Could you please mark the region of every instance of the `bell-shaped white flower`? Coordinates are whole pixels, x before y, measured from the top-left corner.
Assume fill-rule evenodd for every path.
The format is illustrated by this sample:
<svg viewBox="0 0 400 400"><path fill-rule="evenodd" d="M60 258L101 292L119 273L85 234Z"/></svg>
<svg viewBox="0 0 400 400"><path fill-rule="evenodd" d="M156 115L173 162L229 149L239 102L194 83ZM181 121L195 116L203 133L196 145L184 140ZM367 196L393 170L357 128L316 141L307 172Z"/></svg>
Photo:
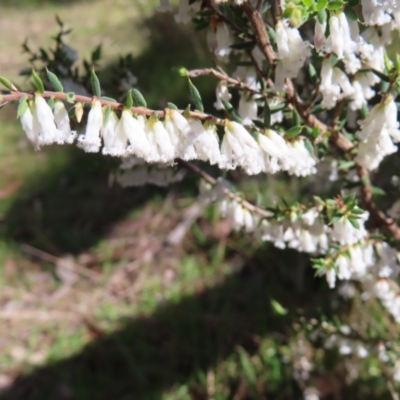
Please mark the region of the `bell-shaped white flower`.
<svg viewBox="0 0 400 400"><path fill-rule="evenodd" d="M33 123L34 129L39 132L38 140L39 142L39 146L45 145L49 145L55 143L63 138L63 133L58 130L55 123L53 113L50 107L44 98L39 94L35 94L35 98L33 108Z"/></svg>
<svg viewBox="0 0 400 400"><path fill-rule="evenodd" d="M66 143L71 144L74 140L76 136L76 132L71 130L69 117L68 112L65 107L63 102L59 101L55 101L54 108L54 115L55 123L60 133L60 134L57 140L57 144L62 144Z"/></svg>
<svg viewBox="0 0 400 400"><path fill-rule="evenodd" d="M215 101L214 106L217 110L221 110L225 109L224 104L223 106L222 100L229 102L232 96L229 92L228 86L226 81L220 81L217 86L216 91L216 103Z"/></svg>
<svg viewBox="0 0 400 400"><path fill-rule="evenodd" d="M242 119L244 125L252 125L254 120L258 119L257 113L258 115L258 108L256 100L252 97L244 93L242 93L241 97L240 97L238 109L238 113Z"/></svg>
<svg viewBox="0 0 400 400"><path fill-rule="evenodd" d="M398 129L397 112L397 107L392 97L388 97L384 103L375 105L366 118L359 122L361 130L355 133L360 140L359 149L356 159L369 170L375 169L384 157L396 151L396 146L393 145L393 142L400 142L400 130Z"/></svg>
<svg viewBox="0 0 400 400"><path fill-rule="evenodd" d="M168 133L173 135L176 137L170 142L174 143L178 143L175 149L176 153L176 156L184 160L189 161L187 160L197 159L197 153L194 146L195 141L199 133L193 132L193 131L188 120L181 114L175 110L167 110L167 118L170 118L175 129L174 131Z"/></svg>
<svg viewBox="0 0 400 400"><path fill-rule="evenodd" d="M374 0L362 0L361 2L364 21L366 25L383 25L389 23L391 20L391 14L400 6L396 0L388 0L384 1Z"/></svg>
<svg viewBox="0 0 400 400"><path fill-rule="evenodd" d="M326 26L326 21L323 25L317 19L315 24L314 37L314 45L316 50L318 51L322 50L323 47L326 40L325 36Z"/></svg>
<svg viewBox="0 0 400 400"><path fill-rule="evenodd" d="M128 138L129 144L127 148L127 153L135 155L146 160L150 152L150 147L145 130L145 126L146 122L145 117L140 115L136 118L134 118L130 110L123 110L119 124L122 124L123 129L125 134Z"/></svg>
<svg viewBox="0 0 400 400"><path fill-rule="evenodd" d="M194 119L189 121L191 127L193 131L198 133L198 137L194 143L194 145L198 158L203 161L208 161L211 165L219 163L221 159L221 155L219 147L219 139L216 130L216 126L212 124L207 123L203 126L200 121Z"/></svg>
<svg viewBox="0 0 400 400"><path fill-rule="evenodd" d="M78 137L78 146L82 148L87 152L98 152L101 146L100 131L102 127L103 121L103 115L101 103L97 100L94 100L92 103L90 112L89 112L85 134Z"/></svg>
<svg viewBox="0 0 400 400"><path fill-rule="evenodd" d="M189 0L180 0L179 3L178 13L175 16L175 20L177 23L181 23L186 24L190 22L194 14L199 10L201 6L201 2L197 1L196 1L191 4L190 5Z"/></svg>
<svg viewBox="0 0 400 400"><path fill-rule="evenodd" d="M164 126L162 122L158 120L153 117L150 117L146 125L146 132L152 149L151 152L150 159L154 162L170 163L174 161L175 154L175 150L171 142L170 137Z"/></svg>
<svg viewBox="0 0 400 400"><path fill-rule="evenodd" d="M354 244L367 236L367 232L364 226L364 222L368 219L369 214L366 212L357 219L361 228L355 228L348 219L347 216L343 216L333 223L331 234L331 239L338 242L342 245L349 245Z"/></svg>
<svg viewBox="0 0 400 400"><path fill-rule="evenodd" d="M223 22L219 22L217 25L215 34L216 36L216 47L214 53L219 60L226 61L228 58L231 50L230 46L232 43L228 26Z"/></svg>
<svg viewBox="0 0 400 400"><path fill-rule="evenodd" d="M101 135L103 139L104 146L102 152L102 153L106 155L108 154L112 155L114 154L114 150L113 149L116 133L116 129L119 121L117 116L116 116L114 112L111 112L107 122L102 126L101 131Z"/></svg>
<svg viewBox="0 0 400 400"><path fill-rule="evenodd" d="M275 84L278 90L282 89L284 78L296 78L310 52L309 45L303 41L298 30L294 28L289 27L287 20L279 20L276 25L276 35L278 51L277 57L280 61L277 66L279 73L280 80L276 79Z"/></svg>
<svg viewBox="0 0 400 400"><path fill-rule="evenodd" d="M265 170L264 158L260 146L242 125L233 121L227 121L225 128L225 133L221 148L221 157L220 168L227 169L233 169L239 165L250 175L257 174L264 170Z"/></svg>
<svg viewBox="0 0 400 400"><path fill-rule="evenodd" d="M40 133L37 124L35 127L32 113L29 107L28 107L24 113L20 116L20 120L22 127L25 132L28 139L33 145L36 151L37 150L39 149L39 133Z"/></svg>

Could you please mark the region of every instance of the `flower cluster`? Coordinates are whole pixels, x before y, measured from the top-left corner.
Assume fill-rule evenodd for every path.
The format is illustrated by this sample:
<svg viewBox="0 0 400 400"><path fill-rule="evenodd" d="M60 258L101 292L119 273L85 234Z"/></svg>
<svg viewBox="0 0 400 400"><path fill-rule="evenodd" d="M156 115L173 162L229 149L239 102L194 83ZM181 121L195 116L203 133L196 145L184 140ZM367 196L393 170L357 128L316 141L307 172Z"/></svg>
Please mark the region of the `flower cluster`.
<svg viewBox="0 0 400 400"><path fill-rule="evenodd" d="M220 148L216 125L210 122L203 123L199 120L185 117L178 111L166 108L164 121L159 120L156 116L133 115L129 109L123 110L120 118L111 110L105 119L105 112L99 100L93 100L88 116L86 129L84 133L78 136L78 146L88 152L99 152L102 147L102 154L120 157L136 156L148 163L174 164L176 159L189 160L201 160L225 169L243 168L249 175L258 174L262 172L273 173L284 171L297 176L304 176L315 173L316 160L307 150L301 138L288 142L278 133L270 130L258 135L258 141L239 123L226 120L224 137ZM34 101L21 116L21 124L29 139L38 150L40 146L55 143L72 143L76 135L70 127L68 114L62 101L56 101L53 114L50 107L42 96L37 94Z"/></svg>

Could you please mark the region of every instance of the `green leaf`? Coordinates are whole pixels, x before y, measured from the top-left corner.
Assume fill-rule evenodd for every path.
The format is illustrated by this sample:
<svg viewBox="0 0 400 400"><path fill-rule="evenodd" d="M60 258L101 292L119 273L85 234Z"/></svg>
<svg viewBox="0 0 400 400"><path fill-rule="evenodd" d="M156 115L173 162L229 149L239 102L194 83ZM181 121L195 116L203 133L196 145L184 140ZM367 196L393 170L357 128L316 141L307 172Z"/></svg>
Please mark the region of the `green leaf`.
<svg viewBox="0 0 400 400"><path fill-rule="evenodd" d="M285 139L290 139L294 138L299 135L302 131L303 130L303 126L295 126L286 131L285 136L284 134Z"/></svg>
<svg viewBox="0 0 400 400"><path fill-rule="evenodd" d="M360 227L360 225L357 219L352 217L348 217L348 220L354 228L359 229Z"/></svg>
<svg viewBox="0 0 400 400"><path fill-rule="evenodd" d="M264 105L264 127L266 128L270 128L271 124L271 112L267 100L265 100Z"/></svg>
<svg viewBox="0 0 400 400"><path fill-rule="evenodd" d="M147 104L143 96L139 90L133 88L132 93L135 106L142 107L147 107Z"/></svg>
<svg viewBox="0 0 400 400"><path fill-rule="evenodd" d="M325 9L322 9L317 12L317 18L319 22L319 23L323 25L326 22L327 18L327 14Z"/></svg>
<svg viewBox="0 0 400 400"><path fill-rule="evenodd" d="M42 81L38 74L33 70L32 71L32 75L34 82L35 85L39 93L44 93L44 86Z"/></svg>
<svg viewBox="0 0 400 400"><path fill-rule="evenodd" d="M101 95L100 100L109 101L107 102L117 103L117 100L113 98L106 96L102 96Z"/></svg>
<svg viewBox="0 0 400 400"><path fill-rule="evenodd" d="M381 72L375 69L371 68L370 67L370 71L380 78L382 80L386 82L390 82L390 78L388 76Z"/></svg>
<svg viewBox="0 0 400 400"><path fill-rule="evenodd" d="M240 42L232 44L229 47L233 49L240 50L248 50L253 49L256 44L256 42L255 40L251 40L253 41Z"/></svg>
<svg viewBox="0 0 400 400"><path fill-rule="evenodd" d="M53 87L57 92L62 92L64 91L63 86L56 75L50 71L46 68L47 76L49 80L49 81Z"/></svg>
<svg viewBox="0 0 400 400"><path fill-rule="evenodd" d="M312 7L314 3L314 0L303 0L303 3L308 7Z"/></svg>
<svg viewBox="0 0 400 400"><path fill-rule="evenodd" d="M221 100L222 104L223 102L224 107L230 115L235 122L241 123L243 122L241 118L235 109L232 105L232 104L222 99Z"/></svg>
<svg viewBox="0 0 400 400"><path fill-rule="evenodd" d="M297 111L297 110L294 109L292 113L292 121L294 126L299 126L301 123L301 118Z"/></svg>
<svg viewBox="0 0 400 400"><path fill-rule="evenodd" d="M99 80L94 70L95 69L92 69L91 74L91 80L92 90L94 95L99 98L101 97L101 88Z"/></svg>
<svg viewBox="0 0 400 400"><path fill-rule="evenodd" d="M127 95L125 105L126 109L131 109L133 105L132 89L130 89L127 93Z"/></svg>
<svg viewBox="0 0 400 400"><path fill-rule="evenodd" d="M51 109L54 110L54 105L55 103L54 98L50 98L48 101L48 104Z"/></svg>
<svg viewBox="0 0 400 400"><path fill-rule="evenodd" d="M22 116L27 110L29 106L28 103L27 98L25 95L20 98L17 113L18 118Z"/></svg>
<svg viewBox="0 0 400 400"><path fill-rule="evenodd" d="M271 114L273 114L280 111L284 110L286 108L286 104L285 103L282 103L275 105L271 107L270 106L270 110Z"/></svg>
<svg viewBox="0 0 400 400"><path fill-rule="evenodd" d="M341 170L346 170L354 167L355 166L355 162L353 161L340 161L338 169Z"/></svg>
<svg viewBox="0 0 400 400"><path fill-rule="evenodd" d="M326 8L328 1L329 0L319 0L317 3L316 7L316 11L318 12Z"/></svg>
<svg viewBox="0 0 400 400"><path fill-rule="evenodd" d="M254 368L253 364L249 356L245 350L241 348L238 349L240 363L243 370L243 374L249 384L254 385L256 385L257 381L257 377Z"/></svg>
<svg viewBox="0 0 400 400"><path fill-rule="evenodd" d="M307 138L305 138L304 143L304 145L307 150L311 156L314 156L314 147L310 140Z"/></svg>
<svg viewBox="0 0 400 400"><path fill-rule="evenodd" d="M103 127L104 127L108 124L112 111L111 107L109 106L107 106L105 112L103 123Z"/></svg>
<svg viewBox="0 0 400 400"><path fill-rule="evenodd" d="M190 93L196 109L202 112L204 112L203 102L202 101L201 96L198 90L189 78L188 80Z"/></svg>
<svg viewBox="0 0 400 400"><path fill-rule="evenodd" d="M271 299L271 304L272 308L275 313L275 314L282 315L286 315L288 314L288 310L282 306L279 302L273 299Z"/></svg>
<svg viewBox="0 0 400 400"><path fill-rule="evenodd" d="M75 100L75 93L73 92L68 92L66 96L66 101L69 103L74 104Z"/></svg>
<svg viewBox="0 0 400 400"><path fill-rule="evenodd" d="M343 8L344 4L342 0L333 0L328 3L327 8L330 11L335 11L340 9Z"/></svg>
<svg viewBox="0 0 400 400"><path fill-rule="evenodd" d="M169 109L173 109L177 110L178 108L174 103L168 102L167 105Z"/></svg>
<svg viewBox="0 0 400 400"><path fill-rule="evenodd" d="M4 85L5 87L11 91L15 89L13 89L13 83L12 85L11 81L6 78L2 76L0 76L0 83Z"/></svg>
<svg viewBox="0 0 400 400"><path fill-rule="evenodd" d="M374 186L371 189L371 191L372 195L379 196L385 196L386 194L386 192L382 189L378 187Z"/></svg>
<svg viewBox="0 0 400 400"><path fill-rule="evenodd" d="M345 13L348 19L355 21L358 21L358 16L356 12L353 8L347 7L345 9Z"/></svg>

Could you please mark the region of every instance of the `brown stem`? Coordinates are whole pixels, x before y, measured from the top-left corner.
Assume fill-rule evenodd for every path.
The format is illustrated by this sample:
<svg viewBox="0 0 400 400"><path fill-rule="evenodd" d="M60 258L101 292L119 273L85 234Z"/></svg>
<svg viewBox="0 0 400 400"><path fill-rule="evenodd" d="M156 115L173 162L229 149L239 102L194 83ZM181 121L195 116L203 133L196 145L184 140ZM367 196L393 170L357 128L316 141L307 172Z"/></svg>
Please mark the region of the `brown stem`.
<svg viewBox="0 0 400 400"><path fill-rule="evenodd" d="M392 218L387 217L385 213L379 209L373 201L372 196L372 188L370 183L369 174L366 168L358 164L356 166L357 172L361 180L361 185L360 189L361 193L361 199L363 208L367 210L370 214L370 217L375 223L378 227L382 227L388 231L396 240L400 240L400 228Z"/></svg>
<svg viewBox="0 0 400 400"><path fill-rule="evenodd" d="M81 102L87 104L91 104L95 100L99 101L104 106L108 106L116 110L123 110L126 105L119 103L105 100L94 97L90 97L79 95L74 95L74 102ZM0 108L6 103L20 100L24 96L29 99L33 99L36 94L21 92L14 92L11 94L1 95L1 101ZM209 114L197 111L189 112L190 117L202 120L209 120L219 125L225 125L225 120L223 119L217 118ZM130 109L132 113L149 116L156 114L161 118L165 117L165 111L159 110L154 110L142 107L131 107ZM40 95L46 98L51 98L64 101L67 100L67 93L46 91ZM179 112L183 114L184 110L177 110Z"/></svg>

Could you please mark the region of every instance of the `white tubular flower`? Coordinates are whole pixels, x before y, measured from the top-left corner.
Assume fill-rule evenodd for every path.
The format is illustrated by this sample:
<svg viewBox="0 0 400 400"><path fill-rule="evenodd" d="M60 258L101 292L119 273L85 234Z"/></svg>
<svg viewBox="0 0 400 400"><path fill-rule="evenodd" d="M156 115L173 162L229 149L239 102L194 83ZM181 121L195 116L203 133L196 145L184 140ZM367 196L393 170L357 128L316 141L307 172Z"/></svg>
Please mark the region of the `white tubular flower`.
<svg viewBox="0 0 400 400"><path fill-rule="evenodd" d="M353 110L358 110L362 108L364 104L367 104L367 100L371 99L375 94L375 90L371 89L371 84L368 78L368 74L364 73L357 73L353 79L352 84L354 89L354 93L351 97L350 108Z"/></svg>
<svg viewBox="0 0 400 400"><path fill-rule="evenodd" d="M364 21L366 25L383 25L391 21L391 14L398 6L397 1L395 0L379 1L381 0L362 0L361 2Z"/></svg>
<svg viewBox="0 0 400 400"><path fill-rule="evenodd" d="M114 112L111 112L110 116L106 124L102 126L101 131L101 135L103 139L104 146L102 152L102 153L106 155L109 154L113 155L113 148L115 139L116 131L117 126L119 121L117 116L116 116Z"/></svg>
<svg viewBox="0 0 400 400"><path fill-rule="evenodd" d="M127 153L135 155L141 158L146 159L150 152L150 146L146 134L145 129L145 125L146 121L144 116L138 116L137 119L133 117L130 110L123 110L119 124L123 130L128 139L130 144L127 148Z"/></svg>
<svg viewBox="0 0 400 400"><path fill-rule="evenodd" d="M275 84L278 90L282 89L282 76L286 78L296 78L310 52L309 45L303 41L298 30L294 28L289 27L287 20L279 20L276 25L276 33L278 52L278 58L280 62L277 67L281 68L280 75L281 79L276 81Z"/></svg>
<svg viewBox="0 0 400 400"><path fill-rule="evenodd" d="M78 137L78 146L85 150L87 152L98 152L101 146L100 131L102 127L103 121L103 115L101 103L97 100L94 100L92 103L90 112L89 112L85 134Z"/></svg>
<svg viewBox="0 0 400 400"><path fill-rule="evenodd" d="M54 116L50 107L44 98L40 94L35 94L35 98L33 112L33 125L36 132L36 129L39 133L38 139L39 143L39 146L52 144L63 138L63 133L57 129L56 124L55 126Z"/></svg>
<svg viewBox="0 0 400 400"><path fill-rule="evenodd" d="M228 121L225 127L225 133L221 148L221 157L220 168L225 169L234 169L238 165L242 167L248 175L258 174L265 169L262 151L258 144L242 125L236 122Z"/></svg>
<svg viewBox="0 0 400 400"><path fill-rule="evenodd" d="M234 77L240 80L252 89L257 90L261 88L260 84L257 80L257 73L254 67L250 67L240 66L239 65L233 74ZM244 61L248 61L247 57L246 59L241 59Z"/></svg>
<svg viewBox="0 0 400 400"><path fill-rule="evenodd" d="M169 1L170 0L160 0L160 5L157 9L158 12L167 12L172 10L172 7Z"/></svg>
<svg viewBox="0 0 400 400"><path fill-rule="evenodd" d="M151 117L147 123L148 129L151 129L154 135L155 141L158 149L159 157L159 161L163 163L173 163L175 156L175 150L171 142L169 135L164 126L162 122L158 120L153 121Z"/></svg>
<svg viewBox="0 0 400 400"><path fill-rule="evenodd" d="M338 278L342 280L350 280L352 276L352 270L351 272L350 262L349 258L343 255L339 255L336 259L336 264L338 271Z"/></svg>
<svg viewBox="0 0 400 400"><path fill-rule="evenodd" d="M315 24L314 35L314 44L315 48L317 51L321 51L323 47L326 40L325 36L326 26L326 22L322 25L317 19Z"/></svg>
<svg viewBox="0 0 400 400"><path fill-rule="evenodd" d="M326 278L329 288L333 289L334 287L335 289L336 279L336 273L334 268L329 268L326 272Z"/></svg>
<svg viewBox="0 0 400 400"><path fill-rule="evenodd" d="M324 59L322 64L321 73L321 79L320 90L323 96L322 103L322 107L329 109L333 108L336 104L339 98L340 94L340 87L336 84L334 84L333 79L333 68L330 59Z"/></svg>
<svg viewBox="0 0 400 400"><path fill-rule="evenodd" d="M197 138L198 133L193 132L188 120L181 114L175 110L167 110L167 118L170 118L175 129L172 131L167 132L174 137L171 141L173 143L177 143L176 150L176 156L184 160L189 161L187 160L197 159L197 153L194 146L195 141Z"/></svg>
<svg viewBox="0 0 400 400"><path fill-rule="evenodd" d="M214 51L214 53L218 59L223 61L227 61L231 50L230 46L232 43L228 26L223 22L217 23L216 34L216 48Z"/></svg>
<svg viewBox="0 0 400 400"><path fill-rule="evenodd" d="M124 118L125 120L124 114L121 115L121 119L119 120L115 117L111 117L112 113L108 122L105 128L101 132L104 139L106 134L105 129L108 130L108 134L107 141L111 143L106 144L106 140L104 140L104 144L103 153L108 154L115 156L123 157L128 155L127 147L128 145L128 139L127 132L125 127ZM111 144L108 146L106 145Z"/></svg>
<svg viewBox="0 0 400 400"><path fill-rule="evenodd" d="M229 102L232 96L229 92L228 86L226 81L220 81L217 86L216 91L216 102L214 103L214 107L218 110L223 110L224 108L224 104L223 106L222 100Z"/></svg>
<svg viewBox="0 0 400 400"><path fill-rule="evenodd" d="M258 136L258 140L261 148L264 153L266 169L266 172L271 173L275 173L279 171L281 167L278 162L288 156L287 146L285 140L277 133L271 130L266 130L265 135L259 134Z"/></svg>
<svg viewBox="0 0 400 400"><path fill-rule="evenodd" d="M360 223L360 228L355 228L350 222L346 216L341 217L338 221L334 222L332 227L331 236L332 240L339 242L342 245L349 245L354 244L367 236L367 232L364 226L364 222L368 219L368 212L366 212L358 218L359 225Z"/></svg>
<svg viewBox="0 0 400 400"><path fill-rule="evenodd" d="M54 115L55 123L58 129L61 134L57 140L57 144L62 144L66 143L71 144L74 140L76 136L76 132L71 130L69 117L66 109L63 102L59 101L55 101L54 108Z"/></svg>
<svg viewBox="0 0 400 400"><path fill-rule="evenodd" d="M360 139L359 150L356 160L370 170L377 168L384 157L395 152L397 148L392 142L400 142L400 132L398 128L397 115L397 107L392 97L386 100L384 104L377 104L365 119L359 122L361 130L357 132L356 136Z"/></svg>
<svg viewBox="0 0 400 400"><path fill-rule="evenodd" d="M36 151L39 149L39 130L37 124L35 126L32 113L29 107L28 107L26 111L20 116L20 120L22 127L25 132L28 139L33 145Z"/></svg>
<svg viewBox="0 0 400 400"><path fill-rule="evenodd" d="M258 112L258 108L257 103L254 98L255 97L250 97L244 93L242 93L241 97L240 97L238 109L238 113L242 119L244 125L252 125L254 120L258 118L257 114Z"/></svg>
<svg viewBox="0 0 400 400"><path fill-rule="evenodd" d="M219 147L219 141L218 136L216 130L216 126L212 124L208 124L204 127L201 122L193 119L189 121L191 127L193 131L198 137L194 144L194 145L198 158L203 161L208 161L211 165L218 164L221 159L221 155Z"/></svg>
<svg viewBox="0 0 400 400"><path fill-rule="evenodd" d="M286 169L290 175L301 176L307 176L316 173L316 160L309 152L306 148L302 139L300 139L293 142L288 142L288 147L289 153L287 159L285 159L286 164L284 169Z"/></svg>
<svg viewBox="0 0 400 400"><path fill-rule="evenodd" d="M342 30L340 24L339 19L336 15L332 15L329 20L330 36L332 48L333 52L336 54L339 59L343 58L344 46L344 39Z"/></svg>

